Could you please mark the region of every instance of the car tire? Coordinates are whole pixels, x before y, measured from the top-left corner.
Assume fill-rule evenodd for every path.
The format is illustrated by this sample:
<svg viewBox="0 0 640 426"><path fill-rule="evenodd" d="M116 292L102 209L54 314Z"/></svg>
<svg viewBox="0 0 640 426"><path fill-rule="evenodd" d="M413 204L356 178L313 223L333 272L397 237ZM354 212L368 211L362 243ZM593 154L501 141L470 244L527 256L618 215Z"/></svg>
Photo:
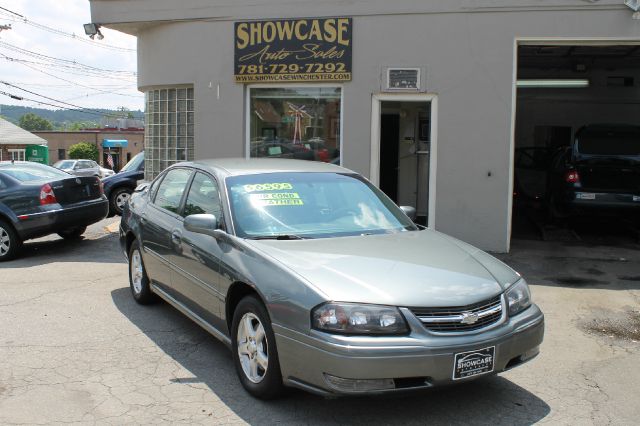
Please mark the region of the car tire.
<svg viewBox="0 0 640 426"><path fill-rule="evenodd" d="M84 227L75 227L66 229L58 232L57 234L61 237L65 239L69 239L71 240L75 239L79 239L86 230L86 226L82 226Z"/></svg>
<svg viewBox="0 0 640 426"><path fill-rule="evenodd" d="M21 249L22 241L12 226L5 222L0 220L0 261L7 261L15 258Z"/></svg>
<svg viewBox="0 0 640 426"><path fill-rule="evenodd" d="M233 316L231 335L232 339L232 354L238 376L244 389L255 397L261 399L272 399L281 395L284 389L275 341L275 337L267 311L263 304L257 297L251 295L243 298L236 307Z"/></svg>
<svg viewBox="0 0 640 426"><path fill-rule="evenodd" d="M147 274L142 257L140 246L136 239L131 246L129 252L128 261L129 259L129 279L131 292L133 297L136 302L142 305L146 305L155 302L155 298L150 286L150 281Z"/></svg>
<svg viewBox="0 0 640 426"><path fill-rule="evenodd" d="M129 188L125 187L121 187L113 190L110 195L110 206L109 212L118 215L122 215L123 207L128 201L132 192L134 192Z"/></svg>

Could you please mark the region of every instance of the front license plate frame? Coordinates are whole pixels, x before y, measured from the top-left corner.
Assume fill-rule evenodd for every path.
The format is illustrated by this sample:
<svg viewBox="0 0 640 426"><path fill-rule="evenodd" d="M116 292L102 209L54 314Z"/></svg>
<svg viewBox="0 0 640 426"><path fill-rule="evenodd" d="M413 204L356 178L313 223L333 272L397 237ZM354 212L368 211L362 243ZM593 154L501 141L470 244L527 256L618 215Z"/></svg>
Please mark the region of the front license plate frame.
<svg viewBox="0 0 640 426"><path fill-rule="evenodd" d="M455 380L460 380L494 372L495 358L495 346L494 346L484 348L471 351L462 352L454 354L454 359L452 379Z"/></svg>

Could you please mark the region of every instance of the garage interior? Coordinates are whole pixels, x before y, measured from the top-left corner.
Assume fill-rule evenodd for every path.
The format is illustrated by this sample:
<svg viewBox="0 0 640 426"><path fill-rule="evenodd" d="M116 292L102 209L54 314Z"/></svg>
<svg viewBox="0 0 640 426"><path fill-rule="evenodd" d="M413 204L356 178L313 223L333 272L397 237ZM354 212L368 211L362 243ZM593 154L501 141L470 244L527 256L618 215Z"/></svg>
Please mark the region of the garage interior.
<svg viewBox="0 0 640 426"><path fill-rule="evenodd" d="M550 217L549 210L548 171L553 154L569 146L576 133L582 126L592 124L623 124L638 125L640 116L640 45L628 44L604 45L528 45L518 46L517 92L515 126L514 181L514 197L512 223L512 239L524 239L593 241L601 243L638 243L640 238L637 224L624 218L619 220L610 216L595 216L573 217L560 222Z"/></svg>

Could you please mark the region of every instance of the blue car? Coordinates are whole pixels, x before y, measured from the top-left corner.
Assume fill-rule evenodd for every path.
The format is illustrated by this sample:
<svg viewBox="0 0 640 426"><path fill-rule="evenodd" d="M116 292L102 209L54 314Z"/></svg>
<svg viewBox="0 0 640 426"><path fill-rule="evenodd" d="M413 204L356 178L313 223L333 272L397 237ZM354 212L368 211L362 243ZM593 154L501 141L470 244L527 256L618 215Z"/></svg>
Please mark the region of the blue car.
<svg viewBox="0 0 640 426"><path fill-rule="evenodd" d="M102 180L104 187L104 191L106 196L109 201L109 216L121 215L123 209L137 185L138 182L144 178L144 152L141 152L132 158L117 174L107 177Z"/></svg>

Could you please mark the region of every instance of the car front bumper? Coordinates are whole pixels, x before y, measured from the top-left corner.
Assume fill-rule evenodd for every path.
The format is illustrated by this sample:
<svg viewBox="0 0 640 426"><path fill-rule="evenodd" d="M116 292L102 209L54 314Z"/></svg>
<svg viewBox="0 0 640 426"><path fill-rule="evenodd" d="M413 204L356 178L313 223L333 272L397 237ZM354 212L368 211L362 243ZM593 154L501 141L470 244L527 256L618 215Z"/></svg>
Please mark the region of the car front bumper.
<svg viewBox="0 0 640 426"><path fill-rule="evenodd" d="M83 227L97 222L105 218L108 212L108 200L103 196L98 199L79 203L51 210L26 215L18 216L18 221L16 224L16 229L21 239L25 240L39 237L51 234L74 227Z"/></svg>
<svg viewBox="0 0 640 426"><path fill-rule="evenodd" d="M314 331L308 336L273 324L284 383L321 395L345 395L376 394L421 389L462 382L508 370L530 360L538 354L544 333L544 316L535 304L491 330L461 335L439 335L430 332L407 310L402 310L412 330L408 336L387 337L337 336ZM493 371L468 378L453 380L455 354L479 350L495 346Z"/></svg>

